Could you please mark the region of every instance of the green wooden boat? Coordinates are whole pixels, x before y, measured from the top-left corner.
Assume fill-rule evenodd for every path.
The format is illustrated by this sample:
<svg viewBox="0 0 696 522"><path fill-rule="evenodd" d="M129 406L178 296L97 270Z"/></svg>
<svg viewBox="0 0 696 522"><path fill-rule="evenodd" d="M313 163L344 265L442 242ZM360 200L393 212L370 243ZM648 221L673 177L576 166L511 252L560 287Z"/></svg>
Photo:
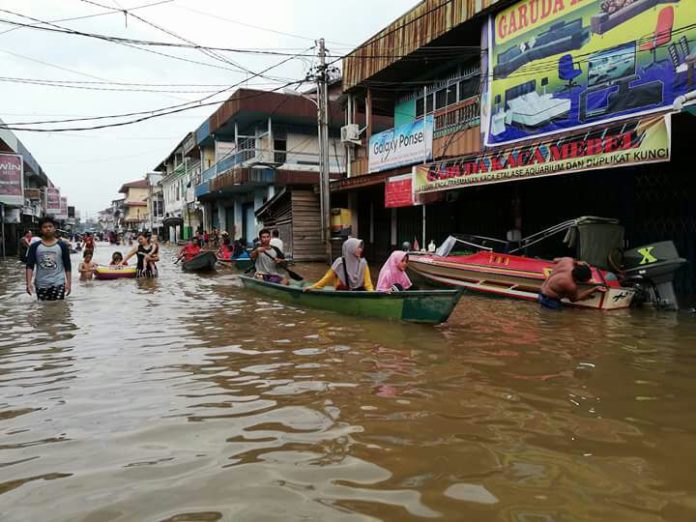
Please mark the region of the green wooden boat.
<svg viewBox="0 0 696 522"><path fill-rule="evenodd" d="M244 272L252 267L255 262L249 258L233 259L227 259L219 257L218 256L217 260L221 265L232 268Z"/></svg>
<svg viewBox="0 0 696 522"><path fill-rule="evenodd" d="M287 286L267 282L246 276L239 276L245 287L298 306L302 306L333 311L344 314L421 323L436 324L444 322L449 318L461 295L459 290L408 291L391 293L319 290L304 292L301 286L291 285Z"/></svg>

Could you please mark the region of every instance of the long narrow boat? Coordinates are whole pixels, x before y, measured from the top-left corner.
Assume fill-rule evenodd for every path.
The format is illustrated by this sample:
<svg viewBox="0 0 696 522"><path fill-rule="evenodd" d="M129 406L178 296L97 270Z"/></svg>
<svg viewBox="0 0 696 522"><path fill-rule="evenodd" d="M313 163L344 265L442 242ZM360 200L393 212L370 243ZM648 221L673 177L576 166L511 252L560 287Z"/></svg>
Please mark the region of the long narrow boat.
<svg viewBox="0 0 696 522"><path fill-rule="evenodd" d="M202 272L215 270L215 267L217 260L215 253L208 251L199 254L189 260L182 263L183 270L189 272Z"/></svg>
<svg viewBox="0 0 696 522"><path fill-rule="evenodd" d="M249 258L227 258L217 257L217 262L224 266L232 268L244 272L250 268L251 268L254 262Z"/></svg>
<svg viewBox="0 0 696 522"><path fill-rule="evenodd" d="M239 276L245 287L298 306L328 310L344 314L421 323L438 324L446 322L460 298L461 292L456 290L405 291L392 293L318 290L305 292L300 286L274 284L246 276Z"/></svg>

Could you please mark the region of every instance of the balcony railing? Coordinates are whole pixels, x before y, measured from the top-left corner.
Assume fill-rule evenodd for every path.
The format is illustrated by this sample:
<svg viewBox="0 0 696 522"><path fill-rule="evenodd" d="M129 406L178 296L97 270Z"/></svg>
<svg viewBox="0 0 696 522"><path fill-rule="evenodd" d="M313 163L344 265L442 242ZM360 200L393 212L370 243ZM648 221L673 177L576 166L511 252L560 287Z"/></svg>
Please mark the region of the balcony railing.
<svg viewBox="0 0 696 522"><path fill-rule="evenodd" d="M434 128L433 133L435 139L467 128L475 126L480 124L480 97L476 96L452 105L435 112Z"/></svg>
<svg viewBox="0 0 696 522"><path fill-rule="evenodd" d="M257 148L252 148L239 151L223 158L219 162L205 170L201 175L201 182L207 182L223 174L236 167L250 167L256 165L266 165L277 167L284 165L292 165L294 169L305 170L319 170L319 153L307 152L299 152L283 150L273 150ZM330 172L335 173L342 172L342 157L330 156Z"/></svg>

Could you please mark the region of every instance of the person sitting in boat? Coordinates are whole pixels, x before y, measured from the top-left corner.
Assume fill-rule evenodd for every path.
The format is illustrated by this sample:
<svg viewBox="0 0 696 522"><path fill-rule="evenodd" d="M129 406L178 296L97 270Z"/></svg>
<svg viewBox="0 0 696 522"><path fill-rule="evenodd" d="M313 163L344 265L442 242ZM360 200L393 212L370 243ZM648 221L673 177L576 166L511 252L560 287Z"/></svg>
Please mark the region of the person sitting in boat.
<svg viewBox="0 0 696 522"><path fill-rule="evenodd" d="M407 290L413 286L406 272L409 258L408 253L402 250L397 250L392 253L380 271L377 286L377 291L383 291L387 292Z"/></svg>
<svg viewBox="0 0 696 522"><path fill-rule="evenodd" d="M124 262L122 253L118 251L117 251L113 253L112 258L109 265L112 266L118 266L116 265L124 266L128 266L127 262Z"/></svg>
<svg viewBox="0 0 696 522"><path fill-rule="evenodd" d="M182 259L186 262L189 261L201 253L201 248L197 242L192 239L187 242L187 243L180 251L177 260L178 261Z"/></svg>
<svg viewBox="0 0 696 522"><path fill-rule="evenodd" d="M235 240L232 245L232 257L235 259L249 259L250 257L249 253L245 249L246 242L243 237L238 240Z"/></svg>
<svg viewBox="0 0 696 522"><path fill-rule="evenodd" d="M306 291L320 289L326 286L333 286L337 290L360 291L374 291L369 269L367 262L362 256L364 248L364 242L356 238L349 238L344 243L342 249L343 255L335 260L331 267L321 279L312 285L305 288Z"/></svg>
<svg viewBox="0 0 696 522"><path fill-rule="evenodd" d="M232 258L233 253L230 239L228 235L223 235L222 244L219 248L216 255L220 259L228 260Z"/></svg>
<svg viewBox="0 0 696 522"><path fill-rule="evenodd" d="M255 277L264 281L279 284L288 285L290 280L281 273L282 267L287 264L283 254L278 248L270 245L271 237L271 232L267 229L262 229L259 234L259 244L250 254L251 259L255 261Z"/></svg>
<svg viewBox="0 0 696 522"><path fill-rule="evenodd" d="M541 290L538 296L538 302L542 307L552 309L561 309L563 305L561 300L566 298L573 302L582 301L588 299L598 292L606 292L606 286L596 286L580 292L578 288L578 283L587 283L592 279L591 267L586 263L570 257L554 258L555 265L551 273L541 286Z"/></svg>
<svg viewBox="0 0 696 522"><path fill-rule="evenodd" d="M79 265L78 270L81 280L91 280L98 265L92 261L93 257L92 252L88 251L84 251L83 260Z"/></svg>

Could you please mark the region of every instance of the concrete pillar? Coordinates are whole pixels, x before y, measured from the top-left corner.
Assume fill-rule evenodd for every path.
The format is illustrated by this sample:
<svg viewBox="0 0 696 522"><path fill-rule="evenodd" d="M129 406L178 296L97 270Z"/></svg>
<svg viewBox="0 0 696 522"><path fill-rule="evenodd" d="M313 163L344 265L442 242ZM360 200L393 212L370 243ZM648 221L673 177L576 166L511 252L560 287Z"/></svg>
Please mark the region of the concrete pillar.
<svg viewBox="0 0 696 522"><path fill-rule="evenodd" d="M358 211L357 194L354 192L349 192L348 197L348 207L351 213L351 235L354 237L360 237L358 217Z"/></svg>
<svg viewBox="0 0 696 522"><path fill-rule="evenodd" d="M276 191L276 189L274 185L269 185L267 189L267 200L268 200L272 199L275 195Z"/></svg>
<svg viewBox="0 0 696 522"><path fill-rule="evenodd" d="M234 203L234 234L233 232L234 239L239 239L242 237L243 225L243 214L242 203L239 199L235 198Z"/></svg>
<svg viewBox="0 0 696 522"><path fill-rule="evenodd" d="M264 191L265 190L261 189L254 192L254 210L259 209L263 205L264 201ZM256 229L254 232L254 238L262 226L258 219L255 218Z"/></svg>
<svg viewBox="0 0 696 522"><path fill-rule="evenodd" d="M226 230L226 209L224 205L223 201L219 200L217 201L218 221L220 230Z"/></svg>

